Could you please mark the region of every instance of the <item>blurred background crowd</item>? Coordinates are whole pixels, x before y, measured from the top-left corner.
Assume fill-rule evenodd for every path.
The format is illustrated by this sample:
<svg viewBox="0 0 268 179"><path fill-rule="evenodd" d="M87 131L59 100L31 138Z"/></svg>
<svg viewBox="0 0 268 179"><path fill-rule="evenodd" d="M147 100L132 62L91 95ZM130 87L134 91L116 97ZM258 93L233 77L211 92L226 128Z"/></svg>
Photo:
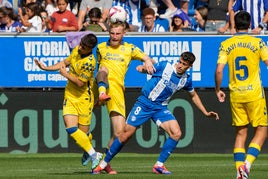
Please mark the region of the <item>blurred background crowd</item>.
<svg viewBox="0 0 268 179"><path fill-rule="evenodd" d="M0 0L0 32L36 32L40 33L45 32L55 32L84 31L105 32L109 30L109 9L114 6L120 6L124 8L127 13L127 17L126 21L128 25L128 31L133 32L183 32L188 31L205 32L216 32L220 34L229 33L234 34L235 32L233 19L236 12L240 10L246 10L252 15L251 28L251 33L259 34L267 30L268 14L268 0Z"/></svg>

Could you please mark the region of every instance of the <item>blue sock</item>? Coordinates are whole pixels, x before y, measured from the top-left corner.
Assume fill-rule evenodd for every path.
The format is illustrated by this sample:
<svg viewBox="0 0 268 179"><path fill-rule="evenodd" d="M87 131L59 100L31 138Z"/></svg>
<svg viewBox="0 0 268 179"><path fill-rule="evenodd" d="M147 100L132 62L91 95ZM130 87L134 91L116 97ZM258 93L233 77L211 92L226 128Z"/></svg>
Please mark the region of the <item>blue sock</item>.
<svg viewBox="0 0 268 179"><path fill-rule="evenodd" d="M102 86L106 88L107 89L109 87L108 84L104 83L106 82L101 81L99 82L98 83L98 87Z"/></svg>
<svg viewBox="0 0 268 179"><path fill-rule="evenodd" d="M109 150L106 154L105 158L104 159L105 162L109 163L116 154L120 152L120 151L124 145L124 144L119 141L118 138L115 138L115 139L112 144Z"/></svg>
<svg viewBox="0 0 268 179"><path fill-rule="evenodd" d="M169 137L164 144L164 145L160 154L158 158L158 161L164 163L173 151L175 148L178 142L179 141L176 141L173 139Z"/></svg>

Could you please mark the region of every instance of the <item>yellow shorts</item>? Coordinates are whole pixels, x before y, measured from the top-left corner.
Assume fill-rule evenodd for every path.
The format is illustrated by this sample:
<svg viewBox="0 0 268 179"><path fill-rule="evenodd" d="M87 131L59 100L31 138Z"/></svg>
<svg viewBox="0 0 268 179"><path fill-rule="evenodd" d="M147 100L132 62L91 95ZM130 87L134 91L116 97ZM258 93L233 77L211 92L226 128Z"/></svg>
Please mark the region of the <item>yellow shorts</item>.
<svg viewBox="0 0 268 179"><path fill-rule="evenodd" d="M244 103L235 103L231 102L230 105L231 105L232 117L233 120L232 123L233 126L244 126L250 124L254 127L261 126L268 126L267 115L266 101L265 98L261 98L261 99L255 101Z"/></svg>
<svg viewBox="0 0 268 179"><path fill-rule="evenodd" d="M125 100L124 92L124 88L122 86L118 85L115 83L111 81L109 83L109 87L107 91L107 93L111 98L112 99L107 102L107 107L109 115L112 111L114 111L120 114L124 117L126 117Z"/></svg>
<svg viewBox="0 0 268 179"><path fill-rule="evenodd" d="M63 107L63 116L68 115L73 115L78 116L78 123L82 125L90 125L91 122L92 112L94 105L94 100L90 100L93 99L94 99L92 92L90 96L91 97L86 98L84 97L81 99L70 97L66 97L64 98Z"/></svg>

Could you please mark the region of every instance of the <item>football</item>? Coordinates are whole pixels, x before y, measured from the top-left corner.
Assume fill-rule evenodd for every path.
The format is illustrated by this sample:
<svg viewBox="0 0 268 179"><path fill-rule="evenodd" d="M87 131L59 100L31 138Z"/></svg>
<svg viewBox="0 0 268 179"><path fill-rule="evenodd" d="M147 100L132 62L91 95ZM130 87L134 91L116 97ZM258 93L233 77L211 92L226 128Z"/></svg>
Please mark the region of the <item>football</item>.
<svg viewBox="0 0 268 179"><path fill-rule="evenodd" d="M127 18L127 13L124 9L123 7L119 6L114 6L110 8L109 13L109 18L111 23L120 22L118 21L122 22L125 22Z"/></svg>

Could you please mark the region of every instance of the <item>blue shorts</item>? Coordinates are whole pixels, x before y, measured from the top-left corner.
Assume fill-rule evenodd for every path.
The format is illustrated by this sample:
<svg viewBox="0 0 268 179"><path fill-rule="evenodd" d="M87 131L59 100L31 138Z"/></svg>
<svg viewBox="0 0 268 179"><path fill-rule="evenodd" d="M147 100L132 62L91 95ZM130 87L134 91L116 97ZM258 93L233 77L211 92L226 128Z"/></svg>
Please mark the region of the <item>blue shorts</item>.
<svg viewBox="0 0 268 179"><path fill-rule="evenodd" d="M157 126L160 126L160 124L166 121L175 120L177 120L176 119L172 113L168 110L167 106L154 105L149 103L147 103L145 104L139 101L137 101L134 105L129 114L126 123L128 124L135 127L139 127L140 126L150 119L152 119Z"/></svg>

